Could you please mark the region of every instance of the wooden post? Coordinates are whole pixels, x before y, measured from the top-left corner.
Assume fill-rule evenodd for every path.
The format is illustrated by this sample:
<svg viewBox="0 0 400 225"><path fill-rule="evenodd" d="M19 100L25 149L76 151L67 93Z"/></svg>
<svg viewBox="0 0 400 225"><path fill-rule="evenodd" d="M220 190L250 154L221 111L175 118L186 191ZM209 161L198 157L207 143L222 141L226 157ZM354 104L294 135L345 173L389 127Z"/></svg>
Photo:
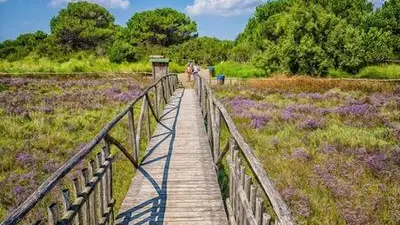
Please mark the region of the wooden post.
<svg viewBox="0 0 400 225"><path fill-rule="evenodd" d="M262 225L270 225L271 217L269 214L265 213L263 215L263 220Z"/></svg>
<svg viewBox="0 0 400 225"><path fill-rule="evenodd" d="M141 109L138 122L136 134L136 142L139 150L140 150L140 146L142 131L143 122L145 114L145 110L147 99L144 97L142 102Z"/></svg>
<svg viewBox="0 0 400 225"><path fill-rule="evenodd" d="M244 206L241 202L240 200L240 206L239 211L240 219L239 221L240 225L244 225L245 215L245 211ZM245 170L244 166L241 166L240 169L240 189L244 189L245 175Z"/></svg>
<svg viewBox="0 0 400 225"><path fill-rule="evenodd" d="M250 190L250 206L253 213L253 215L255 215L256 207L256 187L253 185L251 185Z"/></svg>
<svg viewBox="0 0 400 225"><path fill-rule="evenodd" d="M109 169L107 169L103 177L104 181L103 180L104 184L104 202L105 208L109 209L108 208L111 200L110 193L110 189L109 172L110 174ZM102 149L102 153L104 160L106 160L108 159L110 154L109 151L109 143L106 142ZM108 221L110 221L110 217L109 215ZM110 166L111 168L111 165Z"/></svg>
<svg viewBox="0 0 400 225"><path fill-rule="evenodd" d="M136 134L134 120L134 116L133 107L128 111L129 125L129 131L130 135L131 143L133 154L133 156L136 162L138 162L139 157L138 144L136 140Z"/></svg>
<svg viewBox="0 0 400 225"><path fill-rule="evenodd" d="M92 223L91 224L92 219L91 221L90 204L90 200L89 202L87 198L87 201L85 203L85 213L84 213L86 218L86 222L85 224L91 225ZM82 175L83 185L84 183L83 188L88 186L89 182L89 176L88 171L85 167L81 172Z"/></svg>
<svg viewBox="0 0 400 225"><path fill-rule="evenodd" d="M99 204L98 204L99 206L100 218L103 218L105 211L106 211L104 203L104 174L100 179L100 181L98 185L99 187L99 194L98 198ZM103 167L103 161L104 163L101 153L99 153L96 155L97 161L97 163L99 167L99 169Z"/></svg>
<svg viewBox="0 0 400 225"><path fill-rule="evenodd" d="M154 100L154 106L156 113L157 118L158 116L159 111L158 104L158 92L157 85L155 85L154 87L155 91L154 89L155 93Z"/></svg>
<svg viewBox="0 0 400 225"><path fill-rule="evenodd" d="M150 102L146 101L145 110L145 119L146 117L145 121L146 131L147 139L148 143L146 144L149 144L151 139L150 121L150 108L149 106Z"/></svg>
<svg viewBox="0 0 400 225"><path fill-rule="evenodd" d="M215 156L216 162L215 160L216 165L218 163L218 159L220 155L220 131L221 127L220 122L220 115L221 115L219 110L213 103L212 107L214 108L214 113L215 117L214 124L214 144L213 144Z"/></svg>
<svg viewBox="0 0 400 225"><path fill-rule="evenodd" d="M250 197L250 177L247 175L245 175L244 182L244 191L246 195L246 201L249 202L251 201L249 201ZM246 215L244 219L244 224L247 225L249 224L247 220L246 219Z"/></svg>
<svg viewBox="0 0 400 225"><path fill-rule="evenodd" d="M263 207L263 200L261 198L257 198L256 201L256 211L255 216L257 223L257 224L262 225L262 215L264 210Z"/></svg>
<svg viewBox="0 0 400 225"><path fill-rule="evenodd" d="M74 195L75 199L79 197L82 190L81 183L80 183L78 178L74 178L76 179L73 179L74 193ZM78 223L76 224L83 225L87 225L83 222L87 222L84 219L84 214L85 210L82 210L86 207L85 206L84 204L78 212Z"/></svg>
<svg viewBox="0 0 400 225"><path fill-rule="evenodd" d="M91 208L90 209L90 214L91 220L94 224L98 224L97 209L98 208L97 205L96 197L97 193L96 188L95 186L91 186L94 184L90 184L90 185L93 190L94 191L90 194L89 199ZM89 174L90 179L94 177L95 177L96 171L96 167L94 159L89 162Z"/></svg>
<svg viewBox="0 0 400 225"><path fill-rule="evenodd" d="M48 208L48 221L49 225L57 225L60 217L59 212L58 206L57 203L52 203Z"/></svg>

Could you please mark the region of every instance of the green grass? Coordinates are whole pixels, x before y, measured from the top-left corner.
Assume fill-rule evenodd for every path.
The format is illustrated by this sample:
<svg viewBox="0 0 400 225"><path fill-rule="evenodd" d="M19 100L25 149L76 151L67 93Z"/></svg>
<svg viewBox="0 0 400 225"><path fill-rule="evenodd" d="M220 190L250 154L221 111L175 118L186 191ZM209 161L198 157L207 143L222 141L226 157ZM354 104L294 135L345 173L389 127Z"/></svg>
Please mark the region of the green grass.
<svg viewBox="0 0 400 225"><path fill-rule="evenodd" d="M84 144L88 142L126 106L126 95L131 91L136 92L152 83L151 79L142 79L138 76L133 78L125 78L116 80L104 79L58 79L4 78L0 78L0 140L0 151L3 155L0 159L0 219L1 221L10 210L20 204L52 173L71 158L80 148ZM114 190L116 201L117 211L130 185L130 179L134 173L133 166L120 151L113 147L111 152L117 156L113 164L114 176ZM131 152L128 132L128 121L125 117L111 132L112 136L119 140ZM70 187L71 181L85 164L82 164L64 178L61 185L56 187L42 202L46 203L60 196L60 187ZM46 216L45 205L41 203L27 218L32 219ZM141 109L138 103L134 110L136 119ZM93 158L94 154L90 154L89 158ZM100 151L98 146L95 151ZM151 127L154 128L154 120Z"/></svg>
<svg viewBox="0 0 400 225"><path fill-rule="evenodd" d="M338 70L330 70L328 73L328 77L333 78L357 78L378 79L400 79L400 65L394 64L384 64L380 65L368 66L364 68L363 68L356 74L351 74Z"/></svg>
<svg viewBox="0 0 400 225"><path fill-rule="evenodd" d="M112 63L105 57L100 57L92 55L85 55L84 57L80 56L75 56L67 59L59 60L54 60L47 58L37 58L33 56L26 57L22 60L9 62L5 60L0 60L0 72L7 73L21 73L40 72L63 73L88 72L152 72L152 67L150 62L146 61L131 63L125 62L120 64ZM172 61L169 66L170 72L178 73L184 71L184 67Z"/></svg>
<svg viewBox="0 0 400 225"><path fill-rule="evenodd" d="M383 86L373 91L366 82L358 82L351 89L340 82L331 81L334 88L329 89L327 84L299 81L298 88L277 88L276 83L255 84L251 82L241 85L218 87L215 91L230 111L241 133L252 147L266 171L292 212L297 224L398 224L400 204L392 200L400 197L400 186L397 154L400 154L400 122L400 97L392 94L397 87L373 82L373 86ZM264 120L265 124L254 125L254 118ZM352 107L352 111L342 114L339 109L346 109ZM308 121L314 121L310 127L304 126ZM308 86L313 86L312 93ZM288 79L283 83L288 85ZM293 111L287 113L288 108Z"/></svg>
<svg viewBox="0 0 400 225"><path fill-rule="evenodd" d="M383 79L400 79L400 65L390 64L386 64L388 65L370 66L366 67L361 70L355 77L360 78L364 78Z"/></svg>
<svg viewBox="0 0 400 225"><path fill-rule="evenodd" d="M216 74L223 74L227 77L244 78L263 77L267 77L267 73L263 70L259 69L248 63L239 63L227 61L216 65L215 64Z"/></svg>

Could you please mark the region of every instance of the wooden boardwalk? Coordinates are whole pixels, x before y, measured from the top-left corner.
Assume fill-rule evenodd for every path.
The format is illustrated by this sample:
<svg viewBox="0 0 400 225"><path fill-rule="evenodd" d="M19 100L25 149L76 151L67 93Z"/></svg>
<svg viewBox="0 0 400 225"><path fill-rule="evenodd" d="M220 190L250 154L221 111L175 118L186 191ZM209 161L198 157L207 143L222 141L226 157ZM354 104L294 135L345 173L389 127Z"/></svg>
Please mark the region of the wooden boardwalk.
<svg viewBox="0 0 400 225"><path fill-rule="evenodd" d="M194 89L178 89L171 98L170 102L165 108L163 114L150 142L147 154L142 164L138 169L116 219L116 224L200 224L204 225L213 224L228 224L221 194L212 158L211 151L202 117L199 103Z"/></svg>

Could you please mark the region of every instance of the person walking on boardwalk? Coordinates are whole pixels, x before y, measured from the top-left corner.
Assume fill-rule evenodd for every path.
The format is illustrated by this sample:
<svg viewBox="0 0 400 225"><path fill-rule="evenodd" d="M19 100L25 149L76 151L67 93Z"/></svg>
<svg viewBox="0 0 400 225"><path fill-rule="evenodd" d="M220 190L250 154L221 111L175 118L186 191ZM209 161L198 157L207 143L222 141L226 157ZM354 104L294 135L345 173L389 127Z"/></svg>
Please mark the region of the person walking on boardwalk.
<svg viewBox="0 0 400 225"><path fill-rule="evenodd" d="M193 67L192 63L189 63L187 66L186 71L188 78L188 82L192 81L191 80L191 76L193 72Z"/></svg>
<svg viewBox="0 0 400 225"><path fill-rule="evenodd" d="M193 76L198 76L200 71L200 68L196 63L193 68Z"/></svg>

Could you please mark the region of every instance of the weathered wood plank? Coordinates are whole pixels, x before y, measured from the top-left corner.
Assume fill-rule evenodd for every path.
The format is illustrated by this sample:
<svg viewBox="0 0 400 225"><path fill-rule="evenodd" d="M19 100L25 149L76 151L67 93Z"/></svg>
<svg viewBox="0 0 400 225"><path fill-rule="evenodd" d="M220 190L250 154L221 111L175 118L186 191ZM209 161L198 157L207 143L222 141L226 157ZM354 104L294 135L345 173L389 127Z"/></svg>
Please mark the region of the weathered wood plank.
<svg viewBox="0 0 400 225"><path fill-rule="evenodd" d="M181 222L181 224L190 224L194 221L215 224L228 224L217 179L217 174L213 168L212 153L207 137L199 105L196 99L196 95L193 89L180 89L171 96L170 102L159 118L164 118L164 114L168 112L168 117L173 118L166 120L162 119L162 124L157 124L154 134L168 134L164 136L152 138L148 147L156 146L143 161L136 175L132 181L131 186L121 207L117 222L118 225L122 219L128 220L125 224L149 224L153 222L140 222L157 218L157 221L163 221L167 224ZM134 217L129 219L129 215Z"/></svg>

